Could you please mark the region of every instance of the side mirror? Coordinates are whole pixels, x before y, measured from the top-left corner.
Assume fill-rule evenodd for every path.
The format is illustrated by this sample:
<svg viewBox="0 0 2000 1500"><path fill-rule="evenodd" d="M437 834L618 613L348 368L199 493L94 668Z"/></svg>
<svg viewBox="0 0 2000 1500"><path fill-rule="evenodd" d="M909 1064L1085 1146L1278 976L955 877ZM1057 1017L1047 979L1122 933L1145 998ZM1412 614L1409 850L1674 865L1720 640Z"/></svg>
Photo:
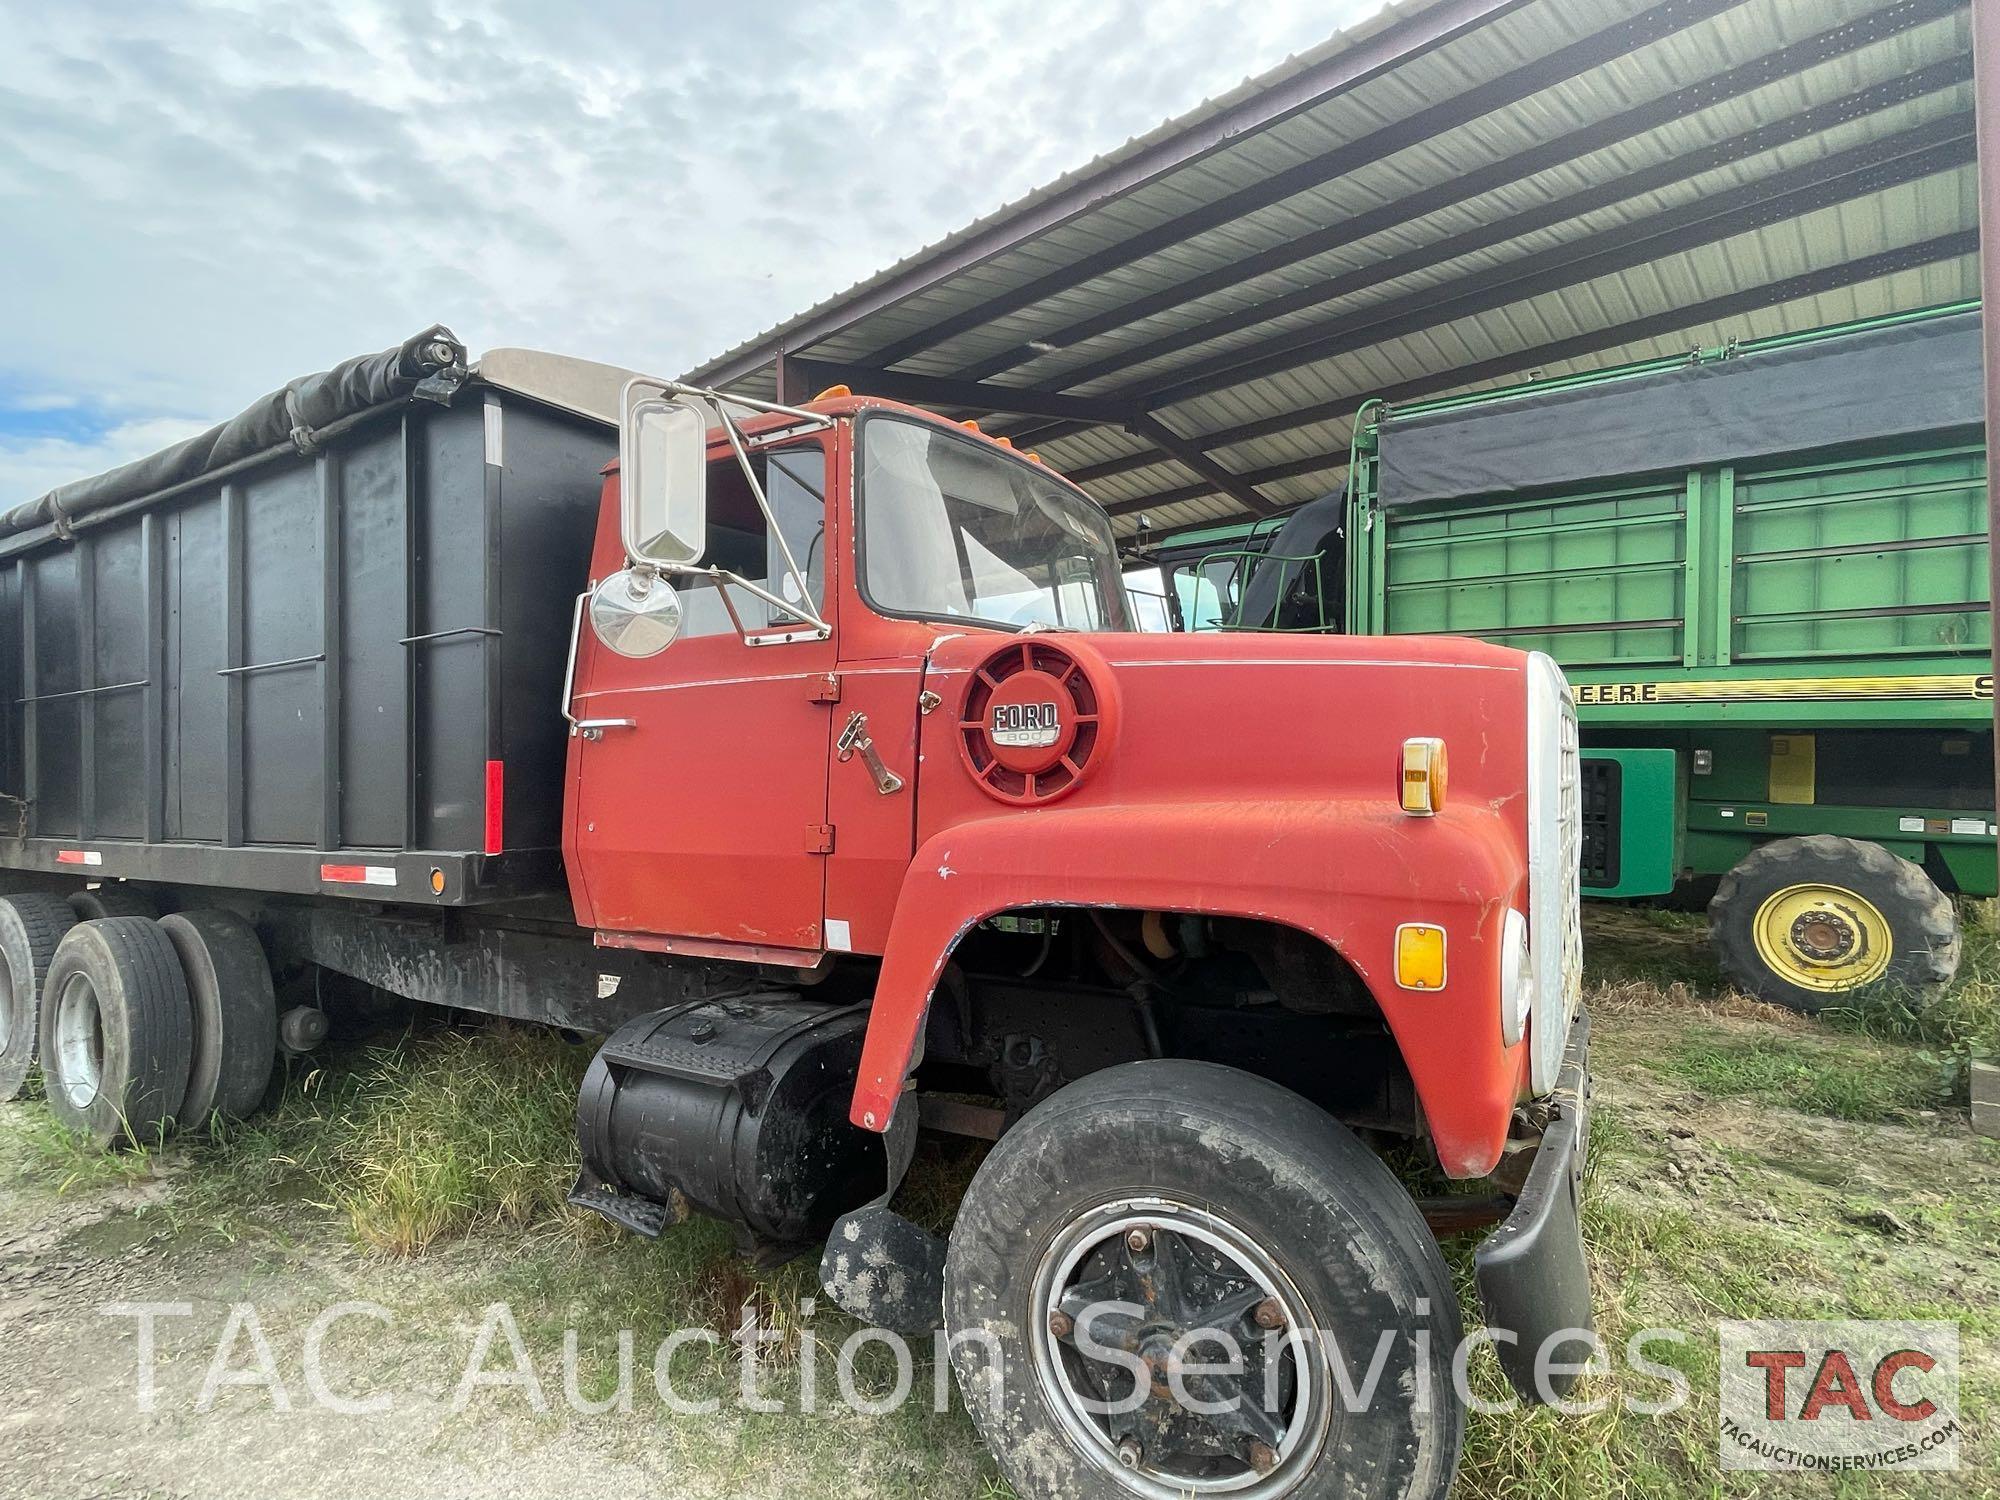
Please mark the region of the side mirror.
<svg viewBox="0 0 2000 1500"><path fill-rule="evenodd" d="M620 450L621 530L626 553L635 563L692 564L702 555L705 543L707 430L713 424L705 403L689 396L670 396L655 382L636 378L624 387Z"/></svg>
<svg viewBox="0 0 2000 1500"><path fill-rule="evenodd" d="M682 608L675 590L666 580L648 569L630 568L608 576L591 593L588 609L592 632L606 648L624 657L641 658L657 655L674 641L682 625Z"/></svg>

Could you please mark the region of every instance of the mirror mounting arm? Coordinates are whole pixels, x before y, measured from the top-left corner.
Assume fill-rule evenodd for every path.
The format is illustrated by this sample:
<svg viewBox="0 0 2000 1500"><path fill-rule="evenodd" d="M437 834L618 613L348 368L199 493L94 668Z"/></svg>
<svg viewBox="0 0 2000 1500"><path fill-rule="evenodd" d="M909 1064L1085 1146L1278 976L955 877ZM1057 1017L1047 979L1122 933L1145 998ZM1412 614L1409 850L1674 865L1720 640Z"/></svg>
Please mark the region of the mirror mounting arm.
<svg viewBox="0 0 2000 1500"><path fill-rule="evenodd" d="M587 590L576 597L563 683L561 711L569 726L570 735L594 740L601 737L603 729L636 727L636 719L579 719L573 711L574 679L583 617L592 593Z"/></svg>

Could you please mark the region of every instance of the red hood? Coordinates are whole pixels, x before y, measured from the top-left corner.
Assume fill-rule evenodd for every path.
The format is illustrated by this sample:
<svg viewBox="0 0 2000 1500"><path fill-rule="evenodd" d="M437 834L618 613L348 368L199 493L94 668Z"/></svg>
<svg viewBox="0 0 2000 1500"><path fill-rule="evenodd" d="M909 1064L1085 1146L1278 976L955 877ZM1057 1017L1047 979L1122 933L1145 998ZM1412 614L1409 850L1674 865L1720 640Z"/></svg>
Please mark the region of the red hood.
<svg viewBox="0 0 2000 1500"><path fill-rule="evenodd" d="M1108 699L1106 732L1092 749L1080 781L1051 801L1047 810L1118 802L1358 799L1396 807L1402 742L1416 736L1439 736L1448 746L1449 786L1446 815L1475 807L1498 813L1525 835L1526 653L1454 637L1340 637L1271 634L1087 634L1054 632L1022 637L981 633L941 636L930 653L926 685L944 700L926 723L918 835L1008 807L982 789L961 750L969 691L981 667L1035 642L1072 655Z"/></svg>

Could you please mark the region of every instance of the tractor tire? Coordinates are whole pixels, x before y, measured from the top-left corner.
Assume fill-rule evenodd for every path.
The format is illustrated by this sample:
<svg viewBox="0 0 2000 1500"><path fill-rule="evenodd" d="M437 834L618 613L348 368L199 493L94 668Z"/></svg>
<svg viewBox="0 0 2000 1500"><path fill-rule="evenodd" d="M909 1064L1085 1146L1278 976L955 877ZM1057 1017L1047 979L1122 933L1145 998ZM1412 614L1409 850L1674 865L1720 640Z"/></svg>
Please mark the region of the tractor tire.
<svg viewBox="0 0 2000 1500"><path fill-rule="evenodd" d="M1732 982L1756 997L1809 1015L1850 1002L1861 991L1883 988L1916 1004L1951 980L1960 962L1962 938L1954 904L1918 866L1872 843L1830 835L1782 839L1759 846L1723 878L1709 907L1711 945L1721 969Z"/></svg>
<svg viewBox="0 0 2000 1500"><path fill-rule="evenodd" d="M159 921L177 953L190 996L193 1025L191 1071L180 1114L185 1129L204 1129L213 1118L242 1119L255 1112L264 1099L278 1051L278 1017L272 977L263 949L251 924L231 911L208 909L174 913Z"/></svg>
<svg viewBox="0 0 2000 1500"><path fill-rule="evenodd" d="M158 918L158 906L146 896L121 883L108 883L96 887L74 892L67 899L79 921L99 920L110 917L137 916Z"/></svg>
<svg viewBox="0 0 2000 1500"><path fill-rule="evenodd" d="M1212 1063L1160 1059L1113 1067L1065 1087L1029 1112L988 1155L966 1194L948 1244L944 1306L953 1364L965 1401L1007 1480L1025 1500L1100 1500L1216 1489L1244 1497L1444 1497L1457 1470L1466 1419L1450 1371L1461 1328L1453 1283L1436 1243L1407 1192L1351 1132L1302 1097L1256 1076ZM1165 1354L1175 1337L1198 1331L1181 1358L1228 1363L1231 1343L1243 1352L1242 1376L1205 1384L1184 1382ZM1329 1370L1335 1357L1358 1386L1385 1330L1394 1336L1371 1401L1350 1412ZM1184 1395L1231 1413L1198 1415ZM1306 1339L1287 1350L1286 1330Z"/></svg>
<svg viewBox="0 0 2000 1500"><path fill-rule="evenodd" d="M39 1032L40 1004L47 969L64 934L75 925L75 915L63 898L42 891L0 897L0 1103L19 1097L40 1054Z"/></svg>
<svg viewBox="0 0 2000 1500"><path fill-rule="evenodd" d="M127 1142L146 1147L161 1144L171 1132L187 1090L193 1045L189 993L171 940L154 920L129 916L90 921L74 926L59 945L48 969L41 1027L41 1055L47 1101L59 1120L103 1150Z"/></svg>

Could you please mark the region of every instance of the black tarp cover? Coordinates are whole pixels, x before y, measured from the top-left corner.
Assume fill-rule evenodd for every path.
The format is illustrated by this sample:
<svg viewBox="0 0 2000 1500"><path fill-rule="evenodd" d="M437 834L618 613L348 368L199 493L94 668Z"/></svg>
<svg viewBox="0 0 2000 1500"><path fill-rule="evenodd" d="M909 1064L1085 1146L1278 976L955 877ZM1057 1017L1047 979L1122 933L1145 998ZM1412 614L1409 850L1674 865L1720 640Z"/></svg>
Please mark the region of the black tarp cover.
<svg viewBox="0 0 2000 1500"><path fill-rule="evenodd" d="M1983 422L1980 314L1968 311L1695 364L1667 371L1400 419L1391 414L1379 424L1379 504L1396 507L1533 490L1590 480L1694 468L1848 443L1976 425Z"/></svg>
<svg viewBox="0 0 2000 1500"><path fill-rule="evenodd" d="M300 377L259 399L233 418L157 453L89 478L74 481L0 515L0 536L17 533L151 495L287 444L309 452L314 431L389 401L421 393L447 400L465 366L465 350L447 329L438 324L392 348L346 360L327 372Z"/></svg>

